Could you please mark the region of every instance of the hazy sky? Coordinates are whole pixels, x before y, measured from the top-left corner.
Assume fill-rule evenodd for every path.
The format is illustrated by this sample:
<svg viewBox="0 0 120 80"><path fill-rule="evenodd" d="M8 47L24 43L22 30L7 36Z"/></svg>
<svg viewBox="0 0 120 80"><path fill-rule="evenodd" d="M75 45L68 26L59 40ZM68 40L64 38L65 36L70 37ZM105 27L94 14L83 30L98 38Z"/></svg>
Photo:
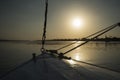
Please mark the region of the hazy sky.
<svg viewBox="0 0 120 80"><path fill-rule="evenodd" d="M120 0L49 0L48 16L47 33L47 37L48 39L57 38L81 38L86 36L99 30L109 26L115 23L120 22ZM30 40L41 39L42 34L42 30L44 22L45 1L46 0L0 0L0 39L28 39ZM79 18L83 21L83 25L79 28L75 28L72 24L74 18ZM120 28L117 28L104 35L113 36L115 36L120 37Z"/></svg>

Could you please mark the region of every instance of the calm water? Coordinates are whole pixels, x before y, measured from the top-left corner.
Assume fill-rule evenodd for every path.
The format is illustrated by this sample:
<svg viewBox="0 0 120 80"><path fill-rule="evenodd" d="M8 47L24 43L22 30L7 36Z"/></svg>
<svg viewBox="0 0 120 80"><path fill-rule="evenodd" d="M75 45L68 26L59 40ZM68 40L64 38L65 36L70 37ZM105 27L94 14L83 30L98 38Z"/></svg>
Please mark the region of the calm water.
<svg viewBox="0 0 120 80"><path fill-rule="evenodd" d="M118 70L120 71L120 42L111 42L107 43L103 42L90 42L79 48L78 48L75 50L67 54L66 55L66 56L70 56L75 59L78 60L85 61L91 63L93 63L99 65L105 66L113 69ZM20 43L10 42L0 42L0 75L3 74L18 65L32 58L32 53L36 53L38 56L40 53L40 49L41 45L37 44ZM71 41L61 41L55 42L56 41L52 42L47 42L47 45L45 47L48 49L57 49L61 47L66 44L73 42ZM77 43L71 46L60 51L58 52L64 52L80 44L82 42L78 42L80 43Z"/></svg>

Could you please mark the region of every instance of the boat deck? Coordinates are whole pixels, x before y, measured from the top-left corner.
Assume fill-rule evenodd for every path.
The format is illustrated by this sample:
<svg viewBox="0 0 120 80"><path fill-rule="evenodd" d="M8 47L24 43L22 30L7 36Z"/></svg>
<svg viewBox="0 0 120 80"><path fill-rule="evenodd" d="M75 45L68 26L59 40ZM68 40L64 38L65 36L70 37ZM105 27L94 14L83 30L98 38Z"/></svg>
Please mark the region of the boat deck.
<svg viewBox="0 0 120 80"><path fill-rule="evenodd" d="M36 61L32 60L29 61L23 65L22 65L18 67L14 70L8 73L8 74L1 78L1 80L120 80L120 75L119 73L104 69L93 66L88 65L83 63L80 63L76 62L76 63L72 65L66 62L66 60L61 60L59 59L46 54L44 55L38 56Z"/></svg>

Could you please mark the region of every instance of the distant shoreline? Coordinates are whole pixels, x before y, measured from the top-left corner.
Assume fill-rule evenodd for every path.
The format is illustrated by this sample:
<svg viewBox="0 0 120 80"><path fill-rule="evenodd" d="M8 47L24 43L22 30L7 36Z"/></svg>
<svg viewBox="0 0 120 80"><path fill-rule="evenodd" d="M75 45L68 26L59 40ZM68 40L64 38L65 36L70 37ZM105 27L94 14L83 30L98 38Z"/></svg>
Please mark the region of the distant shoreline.
<svg viewBox="0 0 120 80"><path fill-rule="evenodd" d="M103 41L107 42L116 41L120 41L120 38L104 38L90 39L83 38L81 39L50 39L45 41ZM43 40L9 40L1 39L0 42L41 42Z"/></svg>

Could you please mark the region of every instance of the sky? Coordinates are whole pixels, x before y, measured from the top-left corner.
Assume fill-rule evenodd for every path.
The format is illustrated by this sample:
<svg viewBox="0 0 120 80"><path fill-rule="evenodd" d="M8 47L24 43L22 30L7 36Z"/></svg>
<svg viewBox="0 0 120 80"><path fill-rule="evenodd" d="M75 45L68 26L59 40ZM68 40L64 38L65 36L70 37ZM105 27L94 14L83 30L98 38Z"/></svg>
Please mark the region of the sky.
<svg viewBox="0 0 120 80"><path fill-rule="evenodd" d="M47 34L46 32L47 39L68 38L80 38L85 37L95 32L112 25L113 24L120 22L120 0L49 0L48 3L48 10L47 29ZM45 0L0 0L0 39L5 39L24 40L37 40L41 39L42 35L44 22L45 4ZM115 28L117 29L112 30L108 33L104 34L103 37L106 35L109 36L113 36L120 37L120 28ZM82 21L82 25L80 27L76 28L75 25L72 24L74 20L74 19L78 18Z"/></svg>

